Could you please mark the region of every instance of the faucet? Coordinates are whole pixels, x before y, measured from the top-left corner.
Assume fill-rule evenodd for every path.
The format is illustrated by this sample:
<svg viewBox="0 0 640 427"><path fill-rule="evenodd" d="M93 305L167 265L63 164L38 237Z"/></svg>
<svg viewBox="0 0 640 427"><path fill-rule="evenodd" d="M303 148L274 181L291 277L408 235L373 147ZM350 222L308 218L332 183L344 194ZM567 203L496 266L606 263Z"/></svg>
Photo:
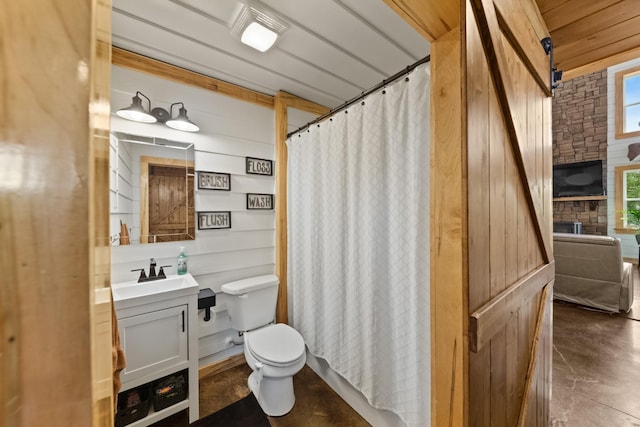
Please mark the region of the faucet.
<svg viewBox="0 0 640 427"><path fill-rule="evenodd" d="M157 280L161 279L165 279L166 277L164 270L165 267L171 267L171 265L165 265L161 266L157 275L155 269L157 264L154 258L150 259L149 275L147 276L144 268L136 269L131 269L132 272L136 271L140 271L140 275L137 282L139 283L149 281Z"/></svg>
<svg viewBox="0 0 640 427"><path fill-rule="evenodd" d="M154 258L151 258L150 261L149 274L148 279L151 280L155 279L157 277L156 274L155 268L157 264Z"/></svg>

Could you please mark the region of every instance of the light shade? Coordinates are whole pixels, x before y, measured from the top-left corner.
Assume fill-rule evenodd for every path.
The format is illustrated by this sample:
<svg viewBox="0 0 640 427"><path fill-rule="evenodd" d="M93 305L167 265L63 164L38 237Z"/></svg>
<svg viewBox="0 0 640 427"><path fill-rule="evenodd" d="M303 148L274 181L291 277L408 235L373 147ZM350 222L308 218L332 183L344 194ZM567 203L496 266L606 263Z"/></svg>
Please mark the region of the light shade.
<svg viewBox="0 0 640 427"><path fill-rule="evenodd" d="M253 22L247 26L243 32L241 38L241 42L263 53L273 46L278 36L279 35L275 32L257 22Z"/></svg>
<svg viewBox="0 0 640 427"><path fill-rule="evenodd" d="M118 110L116 114L121 117L130 120L138 122L149 123L154 123L158 120L154 116L150 114L151 107L149 98L145 96L145 95L138 91L132 99L132 106ZM145 110L142 104L142 100L140 97L140 95L146 99L148 103L149 108Z"/></svg>
<svg viewBox="0 0 640 427"><path fill-rule="evenodd" d="M187 111L182 102L178 102L171 105L170 109L169 120L167 120L165 124L170 127L174 129L182 131L195 132L199 131L199 127L189 119L187 115ZM178 116L174 119L172 113L174 105L181 105L178 111Z"/></svg>

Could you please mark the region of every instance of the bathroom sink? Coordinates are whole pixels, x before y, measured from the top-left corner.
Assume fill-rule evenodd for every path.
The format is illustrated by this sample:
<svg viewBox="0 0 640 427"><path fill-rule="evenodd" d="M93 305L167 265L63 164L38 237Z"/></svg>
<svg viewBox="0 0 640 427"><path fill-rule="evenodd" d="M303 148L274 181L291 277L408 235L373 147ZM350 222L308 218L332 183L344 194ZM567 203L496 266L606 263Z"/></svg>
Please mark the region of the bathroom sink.
<svg viewBox="0 0 640 427"><path fill-rule="evenodd" d="M111 288L114 302L116 309L124 308L149 303L196 293L198 292L198 284L190 273L183 275L170 275L163 279L138 283L135 281L116 283L112 284Z"/></svg>

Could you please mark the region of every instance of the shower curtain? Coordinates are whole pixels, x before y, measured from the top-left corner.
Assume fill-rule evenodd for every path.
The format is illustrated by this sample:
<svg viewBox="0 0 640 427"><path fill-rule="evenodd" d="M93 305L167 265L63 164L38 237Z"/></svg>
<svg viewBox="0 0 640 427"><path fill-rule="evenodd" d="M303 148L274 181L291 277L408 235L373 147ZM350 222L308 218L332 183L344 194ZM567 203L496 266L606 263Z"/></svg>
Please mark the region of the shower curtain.
<svg viewBox="0 0 640 427"><path fill-rule="evenodd" d="M393 411L409 426L427 426L430 422L429 175L429 63L416 68L404 78L302 133L293 135L288 141L288 287L292 325L302 334L310 352L326 360L330 366L364 395L373 407Z"/></svg>

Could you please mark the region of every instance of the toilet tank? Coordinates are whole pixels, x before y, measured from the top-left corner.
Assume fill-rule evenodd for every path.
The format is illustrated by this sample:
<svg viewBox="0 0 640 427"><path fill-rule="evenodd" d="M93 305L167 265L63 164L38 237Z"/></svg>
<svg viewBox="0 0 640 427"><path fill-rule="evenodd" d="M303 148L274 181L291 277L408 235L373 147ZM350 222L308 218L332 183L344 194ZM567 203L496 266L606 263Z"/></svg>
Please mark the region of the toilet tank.
<svg viewBox="0 0 640 427"><path fill-rule="evenodd" d="M248 331L268 324L274 321L277 299L279 279L274 275L264 275L240 280L224 284L221 289L226 295L226 302L232 328L239 331Z"/></svg>

